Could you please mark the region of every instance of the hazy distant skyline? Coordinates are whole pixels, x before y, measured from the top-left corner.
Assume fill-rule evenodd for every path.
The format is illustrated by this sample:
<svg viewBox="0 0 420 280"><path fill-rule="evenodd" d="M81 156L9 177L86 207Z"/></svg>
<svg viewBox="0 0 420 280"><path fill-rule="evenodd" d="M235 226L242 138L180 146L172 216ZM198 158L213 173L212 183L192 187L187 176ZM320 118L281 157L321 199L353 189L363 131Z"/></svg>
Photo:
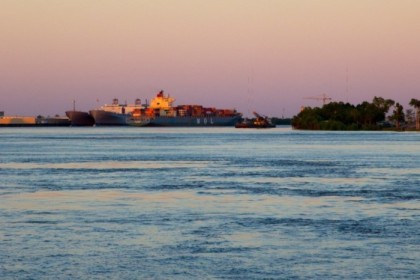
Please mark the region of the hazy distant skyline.
<svg viewBox="0 0 420 280"><path fill-rule="evenodd" d="M158 90L164 90L176 99L176 104L196 104L236 109L246 114L254 110L266 115L290 117L298 113L301 106L321 106L322 102L303 98L325 93L335 101L342 101L354 104L380 96L398 101L407 109L410 98L420 98L420 1L414 0L271 0L252 1L244 0L97 0L2 0L0 4L0 110L10 115L64 114L65 110L72 109L74 99L79 110L87 110L111 102L113 97L132 103L136 97L150 100Z"/></svg>

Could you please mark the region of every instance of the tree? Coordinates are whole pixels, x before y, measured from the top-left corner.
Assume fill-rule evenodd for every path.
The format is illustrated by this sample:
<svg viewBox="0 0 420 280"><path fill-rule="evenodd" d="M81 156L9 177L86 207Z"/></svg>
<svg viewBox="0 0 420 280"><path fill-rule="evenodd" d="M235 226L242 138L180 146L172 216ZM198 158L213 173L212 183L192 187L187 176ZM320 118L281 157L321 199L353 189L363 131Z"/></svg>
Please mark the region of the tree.
<svg viewBox="0 0 420 280"><path fill-rule="evenodd" d="M383 113L383 120L385 120L385 116L388 112L391 106L395 105L395 101L391 99L385 99L381 97L376 97L376 95L373 99L372 103Z"/></svg>
<svg viewBox="0 0 420 280"><path fill-rule="evenodd" d="M364 103L358 104L356 108L359 112L360 122L364 128L365 129L370 129L375 126L376 126L377 122L383 121L385 116L384 111L379 107L372 103L370 103L366 101L362 102Z"/></svg>
<svg viewBox="0 0 420 280"><path fill-rule="evenodd" d="M415 119L415 114L413 109L406 109L405 115L407 123L412 124L414 124L416 120Z"/></svg>
<svg viewBox="0 0 420 280"><path fill-rule="evenodd" d="M292 126L297 129L307 129L316 130L320 129L320 123L322 120L322 116L321 118L319 111L321 110L318 108L314 108L306 107L296 116L292 118Z"/></svg>
<svg viewBox="0 0 420 280"><path fill-rule="evenodd" d="M387 114L391 106L394 106L394 113L388 118L394 121L398 129L400 129L400 123L405 121L405 117L403 108L398 102L395 106L393 100L375 96L375 97L371 103L366 101L356 106L349 103L337 102L331 102L325 105L321 108L313 108L307 107L301 110L299 114L293 117L292 126L297 129L326 130L373 130L382 129L385 127L389 127L389 123L385 122Z"/></svg>
<svg viewBox="0 0 420 280"><path fill-rule="evenodd" d="M397 130L400 130L400 123L404 121L405 119L404 110L402 105L398 103L396 103L394 107L394 109L393 113L390 117L390 120L394 120L395 121Z"/></svg>
<svg viewBox="0 0 420 280"><path fill-rule="evenodd" d="M414 98L410 101L409 105L414 107L415 108L416 120L416 130L420 130L420 100L414 99Z"/></svg>

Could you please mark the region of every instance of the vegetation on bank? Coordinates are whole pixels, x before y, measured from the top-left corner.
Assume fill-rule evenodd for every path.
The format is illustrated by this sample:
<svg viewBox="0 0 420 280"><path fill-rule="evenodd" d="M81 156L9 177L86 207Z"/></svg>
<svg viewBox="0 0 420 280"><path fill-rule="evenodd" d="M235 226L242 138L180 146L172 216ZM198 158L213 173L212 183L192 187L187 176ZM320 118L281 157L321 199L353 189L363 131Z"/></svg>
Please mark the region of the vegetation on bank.
<svg viewBox="0 0 420 280"><path fill-rule="evenodd" d="M420 100L412 99L409 104L413 109L407 109L406 112L401 104L393 100L375 96L371 102L366 101L357 105L353 105L349 103L337 102L332 102L325 104L322 108L316 107L317 108L306 107L297 115L292 118L292 126L296 129L323 130L373 130L394 129L398 130L407 129L413 129L420 130Z"/></svg>

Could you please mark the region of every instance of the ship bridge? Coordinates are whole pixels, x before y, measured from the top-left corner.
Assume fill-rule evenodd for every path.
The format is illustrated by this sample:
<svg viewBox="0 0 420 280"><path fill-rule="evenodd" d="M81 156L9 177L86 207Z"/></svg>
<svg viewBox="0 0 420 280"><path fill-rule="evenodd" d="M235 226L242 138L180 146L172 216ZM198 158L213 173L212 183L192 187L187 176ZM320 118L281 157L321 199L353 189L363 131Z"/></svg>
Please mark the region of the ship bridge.
<svg viewBox="0 0 420 280"><path fill-rule="evenodd" d="M150 104L150 108L155 109L168 109L172 108L172 105L175 100L174 98L169 97L169 95L165 95L163 91L163 90L159 92L156 97L152 99Z"/></svg>

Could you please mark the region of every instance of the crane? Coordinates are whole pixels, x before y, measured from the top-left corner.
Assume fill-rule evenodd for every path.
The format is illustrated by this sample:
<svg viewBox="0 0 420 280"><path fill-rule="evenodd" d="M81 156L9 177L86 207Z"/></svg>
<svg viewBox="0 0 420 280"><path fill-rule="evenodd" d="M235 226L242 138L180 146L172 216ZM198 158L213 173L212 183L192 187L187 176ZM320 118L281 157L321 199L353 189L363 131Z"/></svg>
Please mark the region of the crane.
<svg viewBox="0 0 420 280"><path fill-rule="evenodd" d="M265 116L261 115L254 111L253 110L253 114L254 114L256 118L265 119L267 119L267 116Z"/></svg>
<svg viewBox="0 0 420 280"><path fill-rule="evenodd" d="M323 103L324 106L327 102L327 101L331 101L332 99L332 98L328 96L325 93L317 96L306 97L303 99L308 99L321 100Z"/></svg>

